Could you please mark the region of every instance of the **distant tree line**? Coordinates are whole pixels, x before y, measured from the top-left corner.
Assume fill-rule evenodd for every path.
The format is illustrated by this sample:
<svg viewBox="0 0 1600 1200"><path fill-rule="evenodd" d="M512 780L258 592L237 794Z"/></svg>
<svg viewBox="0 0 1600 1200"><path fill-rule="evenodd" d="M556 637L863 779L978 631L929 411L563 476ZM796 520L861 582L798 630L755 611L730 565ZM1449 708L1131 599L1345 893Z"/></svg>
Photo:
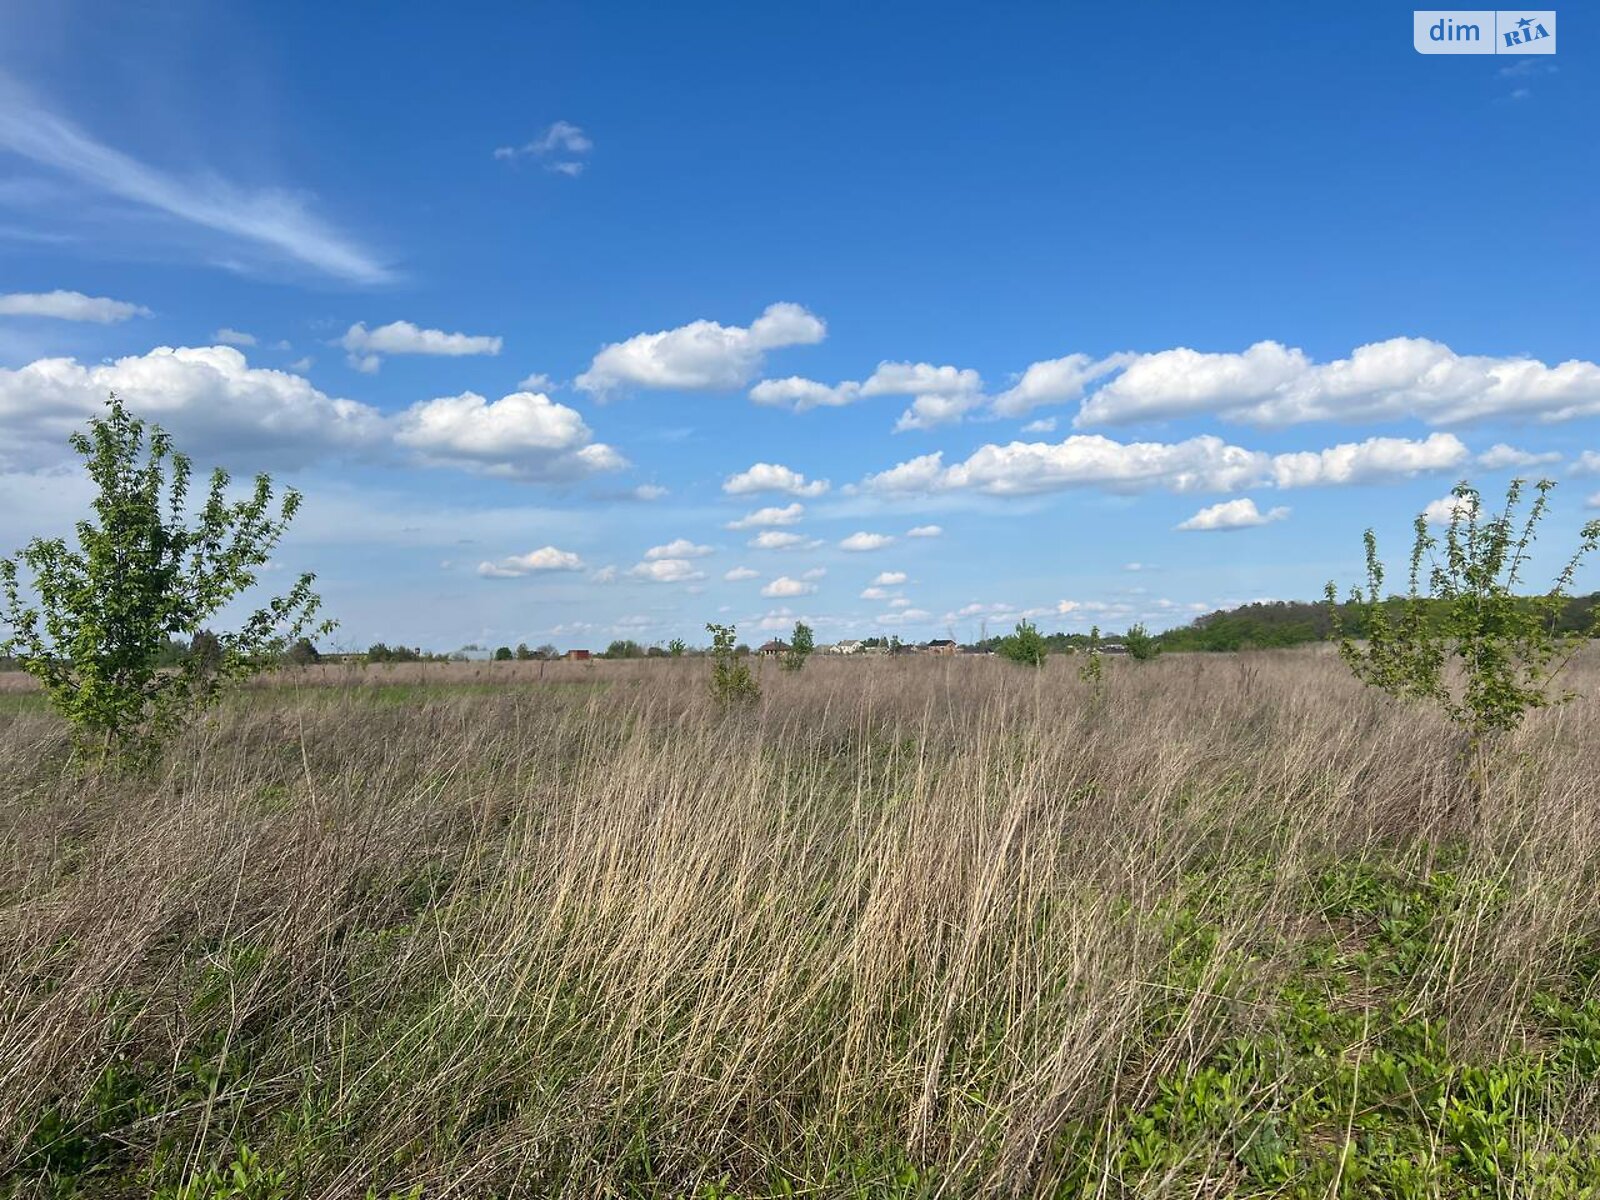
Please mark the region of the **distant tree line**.
<svg viewBox="0 0 1600 1200"><path fill-rule="evenodd" d="M1290 647L1332 639L1335 631L1333 614L1326 602L1277 601L1253 603L1200 616L1189 624L1157 635L1161 648L1171 651L1231 651ZM1555 621L1554 633L1577 633L1592 627L1600 601L1600 592L1567 599ZM1338 606L1338 621L1346 637L1361 639L1367 636L1368 610L1345 602ZM1442 624L1448 614L1448 603L1438 600L1424 601L1431 619ZM1391 616L1398 616L1407 601L1395 595L1384 602L1383 609Z"/></svg>

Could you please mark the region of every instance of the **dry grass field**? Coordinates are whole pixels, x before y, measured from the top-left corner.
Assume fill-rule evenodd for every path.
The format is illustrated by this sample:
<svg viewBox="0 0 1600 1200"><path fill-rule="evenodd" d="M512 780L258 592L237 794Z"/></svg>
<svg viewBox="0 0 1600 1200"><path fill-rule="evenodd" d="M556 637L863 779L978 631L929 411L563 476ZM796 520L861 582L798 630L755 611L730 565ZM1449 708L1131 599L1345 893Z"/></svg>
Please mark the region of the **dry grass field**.
<svg viewBox="0 0 1600 1200"><path fill-rule="evenodd" d="M725 714L709 699L704 661L322 668L246 689L194 728L149 777L83 777L67 770L64 728L9 676L0 685L0 1195L101 1197L833 1196L1320 1197L1596 1196L1600 1175L1600 705L1590 698L1532 717L1475 790L1456 735L1433 717L1362 689L1328 652L1113 661L1096 689L1059 658L1035 673L992 659L815 661L799 676L765 669L757 705ZM1600 694L1600 660L1576 666L1573 686Z"/></svg>

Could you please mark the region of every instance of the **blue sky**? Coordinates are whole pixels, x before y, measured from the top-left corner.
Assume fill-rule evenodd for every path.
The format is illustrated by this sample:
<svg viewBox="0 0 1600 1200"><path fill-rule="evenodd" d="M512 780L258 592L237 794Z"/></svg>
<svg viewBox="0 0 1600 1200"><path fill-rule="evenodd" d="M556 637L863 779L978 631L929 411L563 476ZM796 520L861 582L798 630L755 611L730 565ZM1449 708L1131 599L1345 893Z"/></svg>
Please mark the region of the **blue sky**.
<svg viewBox="0 0 1600 1200"><path fill-rule="evenodd" d="M1517 473L1559 479L1546 566L1600 501L1600 367L1595 366L1596 23L1584 9L1561 10L1556 56L1419 56L1411 46L1411 10L1390 6L1081 6L479 6L450 16L426 6L18 3L0 12L0 548L67 525L83 500L62 440L111 386L205 460L273 472L308 498L281 565L316 570L342 642L606 644L613 637L702 639L706 620L734 620L748 638L810 619L822 641L878 633L969 638L1033 615L1045 629L1177 624L1214 607L1259 598L1309 598L1360 573L1360 531L1371 523L1398 561L1411 517L1468 477L1492 494Z"/></svg>

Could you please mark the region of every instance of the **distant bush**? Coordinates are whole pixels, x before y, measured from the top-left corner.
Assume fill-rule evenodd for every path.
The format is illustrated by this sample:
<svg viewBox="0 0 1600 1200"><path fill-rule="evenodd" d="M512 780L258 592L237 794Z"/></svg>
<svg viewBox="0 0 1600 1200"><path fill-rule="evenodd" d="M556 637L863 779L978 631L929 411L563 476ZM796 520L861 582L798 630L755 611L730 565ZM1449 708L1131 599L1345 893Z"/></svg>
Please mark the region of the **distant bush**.
<svg viewBox="0 0 1600 1200"><path fill-rule="evenodd" d="M1158 655L1162 648L1160 642L1148 632L1142 623L1131 626L1123 637L1123 642L1130 657L1137 661L1149 661Z"/></svg>
<svg viewBox="0 0 1600 1200"><path fill-rule="evenodd" d="M1013 662L1032 667L1042 667L1049 653L1048 646L1034 624L1025 619L1018 622L1013 633L999 640L996 649L999 655Z"/></svg>
<svg viewBox="0 0 1600 1200"><path fill-rule="evenodd" d="M803 623L797 621L792 632L789 648L783 656L780 664L783 669L796 672L801 671L814 648L814 637L812 629Z"/></svg>
<svg viewBox="0 0 1600 1200"><path fill-rule="evenodd" d="M493 659L498 662L514 660L514 654L511 648L507 646L500 646L494 652Z"/></svg>
<svg viewBox="0 0 1600 1200"><path fill-rule="evenodd" d="M748 648L735 646L735 625L707 624L706 629L712 636L712 671L710 684L713 697L725 706L753 701L759 696L759 688L744 658L748 656Z"/></svg>
<svg viewBox="0 0 1600 1200"><path fill-rule="evenodd" d="M369 647L364 656L367 663L408 663L425 661L431 658L418 648L399 646L390 646L382 642L376 642Z"/></svg>
<svg viewBox="0 0 1600 1200"><path fill-rule="evenodd" d="M289 665L300 666L311 665L320 662L322 656L310 639L302 637L296 640L285 653L285 660Z"/></svg>
<svg viewBox="0 0 1600 1200"><path fill-rule="evenodd" d="M1079 668L1079 676L1082 681L1095 685L1100 683L1103 673L1100 630L1097 625L1092 627L1085 647L1087 656L1084 662Z"/></svg>
<svg viewBox="0 0 1600 1200"><path fill-rule="evenodd" d="M601 653L600 657L610 660L616 660L635 659L645 657L645 649L632 639L618 639L610 643L606 650Z"/></svg>

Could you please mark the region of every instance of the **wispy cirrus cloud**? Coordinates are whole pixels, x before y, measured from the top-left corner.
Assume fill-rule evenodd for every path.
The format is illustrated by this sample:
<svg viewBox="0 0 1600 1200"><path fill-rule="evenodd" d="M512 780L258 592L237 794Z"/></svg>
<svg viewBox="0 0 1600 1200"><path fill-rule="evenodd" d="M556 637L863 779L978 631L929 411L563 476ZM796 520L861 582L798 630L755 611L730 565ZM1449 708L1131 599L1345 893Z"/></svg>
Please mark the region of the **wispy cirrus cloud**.
<svg viewBox="0 0 1600 1200"><path fill-rule="evenodd" d="M74 123L43 106L22 86L0 73L0 147L116 199L230 237L347 282L370 285L392 280L394 272L372 253L309 211L303 193L280 188L244 188L206 170L184 178L143 162L94 138Z"/></svg>

